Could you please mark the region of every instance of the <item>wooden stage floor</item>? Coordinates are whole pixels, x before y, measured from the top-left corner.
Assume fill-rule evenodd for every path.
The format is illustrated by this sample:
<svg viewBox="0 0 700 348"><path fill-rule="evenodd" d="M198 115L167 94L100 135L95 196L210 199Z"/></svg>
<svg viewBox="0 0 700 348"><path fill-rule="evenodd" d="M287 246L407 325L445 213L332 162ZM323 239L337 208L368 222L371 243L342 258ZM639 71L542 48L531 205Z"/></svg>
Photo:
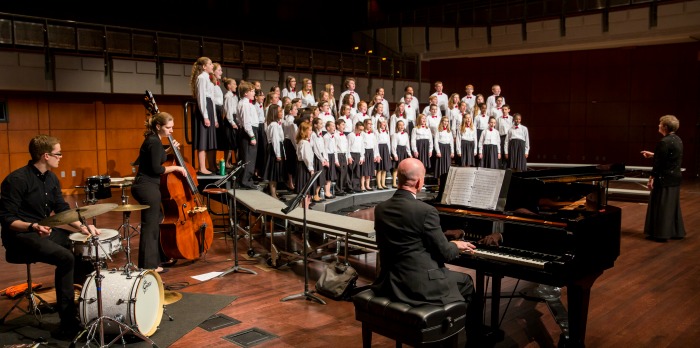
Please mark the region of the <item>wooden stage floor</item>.
<svg viewBox="0 0 700 348"><path fill-rule="evenodd" d="M586 343L588 347L693 347L700 339L700 268L696 254L700 246L700 239L697 234L700 223L700 181L687 181L682 187L682 209L688 235L684 240L659 243L645 240L642 234L646 209L645 203L617 201L610 204L622 207L621 254L613 268L606 271L592 287ZM234 273L202 282L191 276L225 270L232 266L232 240L217 233L214 243L203 258L194 262L180 262L162 277L165 286L185 292L234 295L239 297L219 313L237 319L242 323L211 332L196 327L170 347L237 347L221 337L256 327L279 337L256 346L265 347L361 347L361 325L354 318L353 303L327 299L327 306L304 300L280 301L284 297L302 292L304 288L303 268L300 264L274 269L266 266L266 257L247 257L248 242L240 238L238 244L240 266L254 270L258 274ZM502 308L509 307L501 325L507 337L496 347L554 347L558 344L559 329L545 305L521 299L515 299L509 304L503 299ZM350 261L360 274L360 285L371 283L374 273L376 252L365 252L352 254ZM25 282L25 267L1 261L0 288ZM46 286L53 286L53 267L41 264L32 266L33 280ZM108 212L97 217L97 227L117 229L122 222L122 213ZM322 263L310 262L309 288L312 289L322 267ZM393 347L395 342L375 334L373 338L373 347ZM266 254L269 242L257 239L253 246L257 253ZM113 268L125 265L125 254L121 251L108 266ZM503 282L503 292L513 291L516 281L507 277ZM0 300L0 313L4 313L14 302L2 296ZM132 261L136 262L138 241L138 237L132 239ZM118 203L120 194L114 191L113 197L98 203ZM131 224L136 226L140 219L140 212L131 215ZM67 200L81 203L84 196L70 196ZM536 285L520 281L518 290ZM22 314L16 310L8 319ZM475 271L459 269L473 275Z"/></svg>

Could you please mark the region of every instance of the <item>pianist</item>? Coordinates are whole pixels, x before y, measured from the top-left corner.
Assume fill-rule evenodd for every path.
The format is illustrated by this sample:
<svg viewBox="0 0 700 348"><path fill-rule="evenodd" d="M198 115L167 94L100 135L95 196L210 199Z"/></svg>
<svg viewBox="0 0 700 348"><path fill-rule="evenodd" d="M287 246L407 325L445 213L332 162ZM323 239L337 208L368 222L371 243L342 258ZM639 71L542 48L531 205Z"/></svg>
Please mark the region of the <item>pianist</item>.
<svg viewBox="0 0 700 348"><path fill-rule="evenodd" d="M371 288L377 295L384 296L415 306L426 304L442 305L459 301L469 302L474 291L472 279L470 275L449 270L445 266L445 262L458 257L459 253L473 253L476 247L471 243L460 240L448 241L441 228L439 214L435 207L416 199L416 193L420 191L424 183L425 169L420 160L409 158L402 161L398 167L398 188L392 198L379 204L375 209L375 228L379 250L380 264L380 273Z"/></svg>

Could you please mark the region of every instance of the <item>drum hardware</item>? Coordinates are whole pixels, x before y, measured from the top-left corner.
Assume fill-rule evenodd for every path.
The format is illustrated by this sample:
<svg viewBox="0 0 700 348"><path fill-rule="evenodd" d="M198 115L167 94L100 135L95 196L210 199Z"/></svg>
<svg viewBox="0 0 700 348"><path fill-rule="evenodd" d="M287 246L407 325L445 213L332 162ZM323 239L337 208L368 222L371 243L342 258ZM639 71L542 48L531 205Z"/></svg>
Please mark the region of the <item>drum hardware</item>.
<svg viewBox="0 0 700 348"><path fill-rule="evenodd" d="M102 281L107 277L102 275L101 276L98 258L94 258L95 269L93 278L95 285L95 297L89 297L89 289L93 289L88 285L91 281L89 276L84 285L80 300L81 309L80 313L83 318L81 318L85 325L84 329L76 335L70 346L74 347L79 339L85 334L89 346L90 342L94 341L101 347L108 347L120 339L123 345L126 345L123 336L129 332L145 341L149 343L154 347L158 347L153 341L139 331L136 317L138 313L134 305L135 300L129 299L127 308L131 308L130 318L125 318L121 312L113 317L103 315ZM137 290L143 287L145 291L149 288L153 288L153 284L144 285L140 285L144 272L151 272L156 275L151 275L160 287L159 297L161 304L163 299L162 282L156 272L149 271L144 271L136 278L131 277L127 274L125 280L137 280L135 289ZM112 341L105 345L105 331L106 325L108 329L118 329L114 332L119 333ZM89 315L83 315L92 307L87 305L97 302L97 317L92 319L86 324ZM95 255L98 255L99 245L99 241L98 236L92 236L89 239L93 246ZM80 209L76 209L76 213L79 221L84 225L84 218L81 214ZM126 319L132 319L131 317L136 318L131 321L132 326L125 324ZM108 272L110 280L116 272ZM152 334L156 329L152 329L147 334ZM132 288L132 298L136 291ZM153 301L143 301L147 304ZM96 336L99 332L99 342ZM110 326L111 322L117 326ZM148 293L152 294L153 290Z"/></svg>
<svg viewBox="0 0 700 348"><path fill-rule="evenodd" d="M95 258L104 262L105 258L112 262L110 255L118 253L121 249L121 240L118 231L109 229L101 229L101 233L97 236L99 249L102 251L102 255L96 254L94 256L89 242L90 237L78 232L72 234L68 237L72 242L74 254L78 254L82 255L83 259L91 259Z"/></svg>
<svg viewBox="0 0 700 348"><path fill-rule="evenodd" d="M233 207L229 207L228 211L229 227L229 232L233 240L234 265L221 273L218 277L223 277L228 274L234 272L239 272L257 275L255 271L239 266L237 243L238 239L238 230L237 232L238 225L236 207L236 198L235 194L236 190L235 185L232 185L233 197ZM230 180L235 183L236 179L235 174L249 163L247 162L240 164L240 165L223 178L212 184L218 188L227 181Z"/></svg>
<svg viewBox="0 0 700 348"><path fill-rule="evenodd" d="M128 275L132 270L138 270L138 267L132 263L131 259L131 255L130 240L132 236L139 233L137 228L131 226L129 221L131 212L133 211L142 210L150 207L147 205L136 205L124 204L126 205L121 205L111 211L119 211L123 212L123 224L118 228L122 233L123 239L127 240L126 241L126 245L124 248L126 255L126 263L123 269Z"/></svg>
<svg viewBox="0 0 700 348"><path fill-rule="evenodd" d="M86 193L86 197L85 204L95 204L98 200L103 199L111 198L112 195L110 187L111 183L111 178L108 176L91 176L86 179L86 186L83 187Z"/></svg>

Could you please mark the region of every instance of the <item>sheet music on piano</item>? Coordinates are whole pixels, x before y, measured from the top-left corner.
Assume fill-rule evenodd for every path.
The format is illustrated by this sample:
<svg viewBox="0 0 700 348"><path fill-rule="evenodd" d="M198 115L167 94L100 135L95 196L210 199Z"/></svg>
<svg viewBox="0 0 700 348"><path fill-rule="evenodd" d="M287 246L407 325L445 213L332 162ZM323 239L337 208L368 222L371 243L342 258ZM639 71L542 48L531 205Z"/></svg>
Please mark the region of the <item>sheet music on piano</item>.
<svg viewBox="0 0 700 348"><path fill-rule="evenodd" d="M508 188L511 174L511 170L505 170L475 167L451 167L445 179L440 191L440 204L451 205L457 205L482 209L504 211Z"/></svg>

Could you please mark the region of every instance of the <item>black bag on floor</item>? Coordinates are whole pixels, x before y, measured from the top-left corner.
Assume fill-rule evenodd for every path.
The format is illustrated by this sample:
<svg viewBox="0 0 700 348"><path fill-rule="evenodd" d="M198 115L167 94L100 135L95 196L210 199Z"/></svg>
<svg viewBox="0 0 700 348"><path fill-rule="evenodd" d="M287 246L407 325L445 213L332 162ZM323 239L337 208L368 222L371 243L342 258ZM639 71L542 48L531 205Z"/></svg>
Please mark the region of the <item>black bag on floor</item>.
<svg viewBox="0 0 700 348"><path fill-rule="evenodd" d="M315 287L318 293L326 297L336 300L346 300L350 298L351 292L355 287L355 284L358 278L358 274L354 268L341 262L335 261L326 265L326 266L320 277L316 283Z"/></svg>

